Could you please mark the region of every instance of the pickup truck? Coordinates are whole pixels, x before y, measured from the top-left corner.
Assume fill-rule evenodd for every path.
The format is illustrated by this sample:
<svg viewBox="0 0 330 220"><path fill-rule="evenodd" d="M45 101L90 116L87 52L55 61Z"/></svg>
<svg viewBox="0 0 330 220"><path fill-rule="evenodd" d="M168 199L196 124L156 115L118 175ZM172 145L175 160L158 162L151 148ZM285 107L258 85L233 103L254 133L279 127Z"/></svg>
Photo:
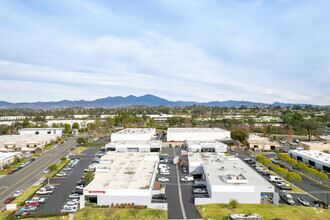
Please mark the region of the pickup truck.
<svg viewBox="0 0 330 220"><path fill-rule="evenodd" d="M26 200L26 204L33 202L45 203L43 202L45 202L45 198L39 197L33 197L32 199L28 200Z"/></svg>

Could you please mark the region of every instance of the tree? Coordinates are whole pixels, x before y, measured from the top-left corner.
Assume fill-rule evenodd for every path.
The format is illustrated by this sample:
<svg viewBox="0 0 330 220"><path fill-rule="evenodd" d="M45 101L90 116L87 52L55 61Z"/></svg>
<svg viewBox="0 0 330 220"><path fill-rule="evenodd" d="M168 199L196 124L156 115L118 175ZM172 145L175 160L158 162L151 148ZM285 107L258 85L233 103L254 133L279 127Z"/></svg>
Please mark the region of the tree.
<svg viewBox="0 0 330 220"><path fill-rule="evenodd" d="M23 127L25 128L29 127L30 123L28 118L25 118L23 122Z"/></svg>
<svg viewBox="0 0 330 220"><path fill-rule="evenodd" d="M308 167L305 163L301 163L301 162L297 164L298 169L302 170L306 172L307 172Z"/></svg>
<svg viewBox="0 0 330 220"><path fill-rule="evenodd" d="M305 129L308 135L309 139L310 142L311 139L311 135L316 131L318 127L318 123L316 121L312 120L307 120L302 123L302 128Z"/></svg>
<svg viewBox="0 0 330 220"><path fill-rule="evenodd" d="M75 122L74 122L72 126L72 129L79 129L79 123Z"/></svg>
<svg viewBox="0 0 330 220"><path fill-rule="evenodd" d="M284 168L282 168L280 167L277 171L278 174L283 177L286 176L287 176L288 172L288 170Z"/></svg>
<svg viewBox="0 0 330 220"><path fill-rule="evenodd" d="M263 161L263 166L264 164L267 168L268 167L272 165L272 161L267 159Z"/></svg>
<svg viewBox="0 0 330 220"><path fill-rule="evenodd" d="M238 129L234 129L231 133L231 138L237 140L239 140L241 144L245 144L247 139L248 139L249 135L247 131L243 128L236 128Z"/></svg>
<svg viewBox="0 0 330 220"><path fill-rule="evenodd" d="M318 172L316 175L316 177L320 179L320 181L324 180L328 180L328 175L322 172Z"/></svg>
<svg viewBox="0 0 330 220"><path fill-rule="evenodd" d="M316 169L312 168L308 168L307 170L307 174L308 173L311 175L316 176L318 172Z"/></svg>
<svg viewBox="0 0 330 220"><path fill-rule="evenodd" d="M85 185L87 185L94 179L94 175L93 171L88 171L85 176Z"/></svg>
<svg viewBox="0 0 330 220"><path fill-rule="evenodd" d="M70 131L70 125L66 123L64 126L64 133L68 134Z"/></svg>
<svg viewBox="0 0 330 220"><path fill-rule="evenodd" d="M229 207L232 209L238 208L239 206L239 204L237 200L235 199L231 199L229 203Z"/></svg>
<svg viewBox="0 0 330 220"><path fill-rule="evenodd" d="M298 173L294 172L288 172L287 175L287 179L290 180L297 182L301 182L302 178Z"/></svg>
<svg viewBox="0 0 330 220"><path fill-rule="evenodd" d="M49 168L50 170L51 171L56 171L57 169L57 165L56 164L52 164L52 166L51 164Z"/></svg>
<svg viewBox="0 0 330 220"><path fill-rule="evenodd" d="M81 137L79 137L76 142L78 142L76 143L82 146L86 144L87 142L87 140L85 138Z"/></svg>
<svg viewBox="0 0 330 220"><path fill-rule="evenodd" d="M62 164L63 163L68 159L66 157L62 157L61 160Z"/></svg>

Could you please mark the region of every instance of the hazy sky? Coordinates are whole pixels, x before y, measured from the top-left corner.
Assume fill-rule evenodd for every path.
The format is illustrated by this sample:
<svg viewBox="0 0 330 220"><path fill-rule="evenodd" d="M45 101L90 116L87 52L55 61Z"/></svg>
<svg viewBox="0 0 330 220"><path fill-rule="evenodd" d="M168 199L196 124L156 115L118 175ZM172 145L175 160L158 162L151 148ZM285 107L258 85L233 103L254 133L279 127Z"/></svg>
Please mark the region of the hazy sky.
<svg viewBox="0 0 330 220"><path fill-rule="evenodd" d="M83 99L88 100L110 96L119 96L153 94L171 100L182 100L205 101L244 100L271 103L275 101L297 103L330 104L330 0L198 0L131 1L63 0L0 0L0 100L13 102L32 101L53 101L66 99L73 100Z"/></svg>

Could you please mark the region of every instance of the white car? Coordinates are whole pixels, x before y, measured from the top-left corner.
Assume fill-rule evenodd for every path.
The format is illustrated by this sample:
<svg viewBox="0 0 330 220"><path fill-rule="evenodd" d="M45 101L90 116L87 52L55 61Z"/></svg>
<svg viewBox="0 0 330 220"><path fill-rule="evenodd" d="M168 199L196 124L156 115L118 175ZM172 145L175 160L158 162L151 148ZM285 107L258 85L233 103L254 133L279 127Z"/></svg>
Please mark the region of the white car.
<svg viewBox="0 0 330 220"><path fill-rule="evenodd" d="M67 204L63 206L63 209L71 209L72 208L77 209L78 208L78 204Z"/></svg>
<svg viewBox="0 0 330 220"><path fill-rule="evenodd" d="M76 193L72 193L74 194L70 194L69 197L70 198L77 199L75 198L80 198L80 195Z"/></svg>
<svg viewBox="0 0 330 220"><path fill-rule="evenodd" d="M57 173L56 176L59 177L66 177L66 173L64 172L59 172L61 173Z"/></svg>
<svg viewBox="0 0 330 220"><path fill-rule="evenodd" d="M72 207L70 208L65 208L60 211L62 212L66 212L75 213L77 210L77 208Z"/></svg>
<svg viewBox="0 0 330 220"><path fill-rule="evenodd" d="M68 206L72 206L79 205L79 200L75 199L71 200L69 200L66 205Z"/></svg>
<svg viewBox="0 0 330 220"><path fill-rule="evenodd" d="M169 178L164 177L160 177L159 179L158 177L158 181L165 182L169 181Z"/></svg>
<svg viewBox="0 0 330 220"><path fill-rule="evenodd" d="M22 194L23 194L24 191L23 190L20 190L16 191L13 195L13 197L18 197Z"/></svg>
<svg viewBox="0 0 330 220"><path fill-rule="evenodd" d="M82 189L80 190L84 189L84 186L80 185L78 185L77 184L76 189Z"/></svg>
<svg viewBox="0 0 330 220"><path fill-rule="evenodd" d="M170 172L160 172L161 175L170 175Z"/></svg>

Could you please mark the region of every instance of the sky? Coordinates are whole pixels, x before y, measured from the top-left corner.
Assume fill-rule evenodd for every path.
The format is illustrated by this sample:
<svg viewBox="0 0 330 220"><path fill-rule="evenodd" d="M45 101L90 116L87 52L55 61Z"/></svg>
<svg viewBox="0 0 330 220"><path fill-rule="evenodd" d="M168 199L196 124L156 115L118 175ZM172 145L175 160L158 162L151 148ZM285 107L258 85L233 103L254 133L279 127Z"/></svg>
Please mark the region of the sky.
<svg viewBox="0 0 330 220"><path fill-rule="evenodd" d="M173 101L181 100L192 101L211 101L242 100L268 103L279 102L330 105L330 12L330 1L324 0L152 0L125 0L121 1L103 0L0 0L0 101L16 102L54 101L65 100L91 100L112 96L120 96L152 94Z"/></svg>

